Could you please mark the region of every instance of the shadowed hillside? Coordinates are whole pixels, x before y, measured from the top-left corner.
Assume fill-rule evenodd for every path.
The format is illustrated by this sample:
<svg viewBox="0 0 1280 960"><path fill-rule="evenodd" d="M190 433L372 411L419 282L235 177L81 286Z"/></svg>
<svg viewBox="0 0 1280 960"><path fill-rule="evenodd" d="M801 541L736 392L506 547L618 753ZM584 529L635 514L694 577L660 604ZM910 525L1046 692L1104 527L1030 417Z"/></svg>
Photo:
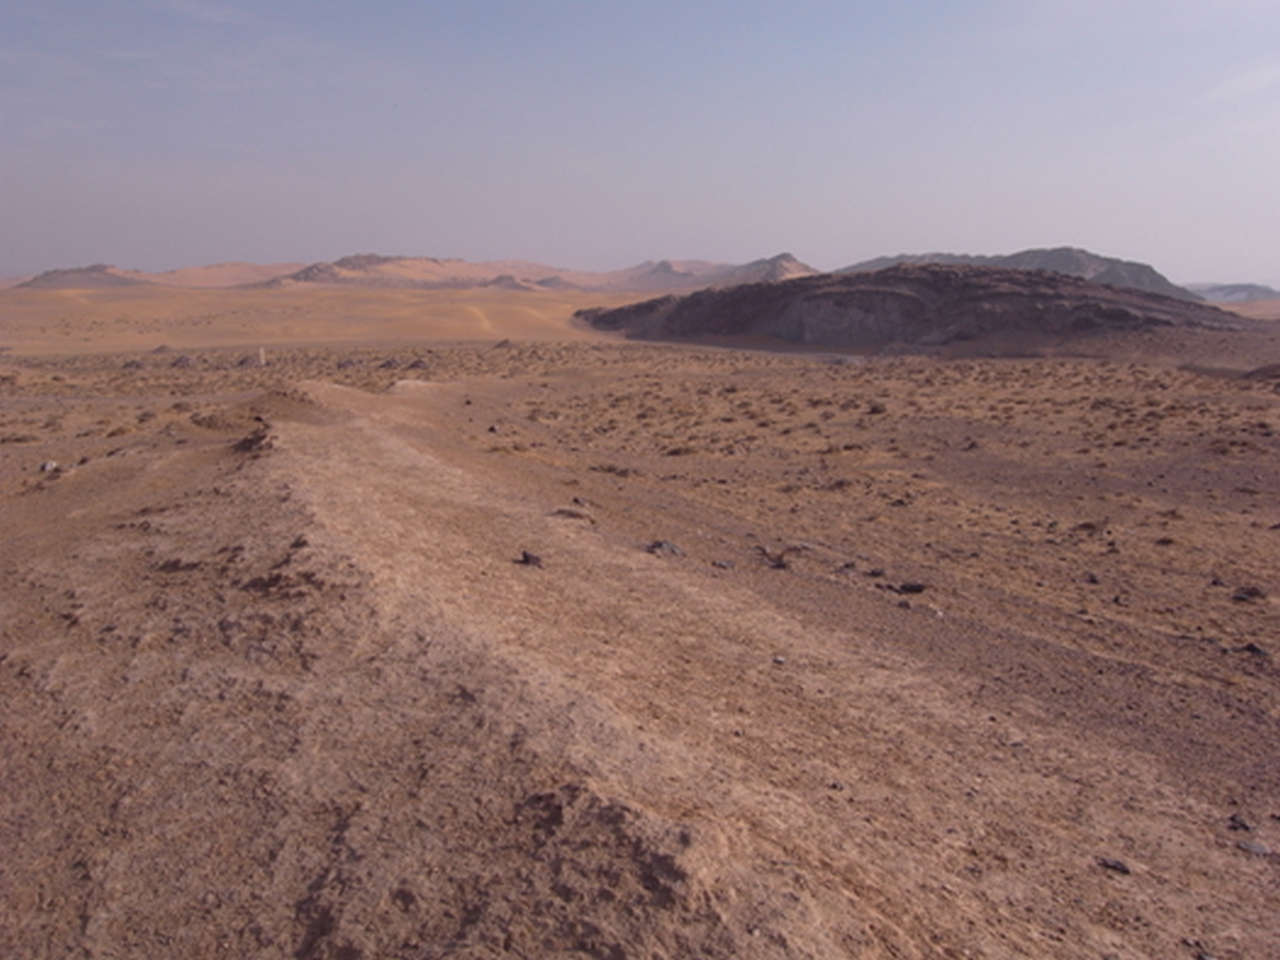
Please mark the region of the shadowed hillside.
<svg viewBox="0 0 1280 960"><path fill-rule="evenodd" d="M1215 308L1157 295L1100 285L1062 274L993 268L923 264L898 266L868 274L821 275L774 284L756 284L680 297L665 297L619 308L579 310L577 318L600 330L617 330L639 339L694 339L705 336L770 338L785 342L837 348L878 349L893 345L926 348L967 341L995 341L1001 337L1056 338L1166 326L1188 326L1227 329L1249 323Z"/></svg>

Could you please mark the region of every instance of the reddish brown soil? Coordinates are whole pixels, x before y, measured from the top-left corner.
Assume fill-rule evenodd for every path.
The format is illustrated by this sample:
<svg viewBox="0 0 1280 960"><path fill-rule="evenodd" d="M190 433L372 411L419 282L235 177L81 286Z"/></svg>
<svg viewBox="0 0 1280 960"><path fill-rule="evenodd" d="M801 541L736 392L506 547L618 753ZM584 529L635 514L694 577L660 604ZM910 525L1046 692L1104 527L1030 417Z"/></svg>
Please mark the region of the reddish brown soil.
<svg viewBox="0 0 1280 960"><path fill-rule="evenodd" d="M1208 371L1090 358L852 360L590 342L274 349L265 368L242 350L0 358L0 777L0 955L18 957L743 957L1269 957L1280 939L1280 610L1280 397L1275 379L1231 374L1223 345L1182 350Z"/></svg>

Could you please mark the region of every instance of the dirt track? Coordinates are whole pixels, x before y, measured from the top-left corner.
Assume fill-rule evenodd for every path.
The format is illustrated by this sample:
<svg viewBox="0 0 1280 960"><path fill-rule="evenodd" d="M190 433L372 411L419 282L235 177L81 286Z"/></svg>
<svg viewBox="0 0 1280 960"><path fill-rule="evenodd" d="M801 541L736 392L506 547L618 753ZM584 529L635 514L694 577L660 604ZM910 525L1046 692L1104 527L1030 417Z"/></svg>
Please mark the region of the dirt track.
<svg viewBox="0 0 1280 960"><path fill-rule="evenodd" d="M1280 935L1273 907L1280 880L1280 686L1277 682L1280 406L1274 383L1083 359L837 361L690 349L547 343L277 352L266 369L214 351L174 367L172 354L6 360L0 452L0 667L5 765L0 951L11 956L547 957L1267 957Z"/></svg>

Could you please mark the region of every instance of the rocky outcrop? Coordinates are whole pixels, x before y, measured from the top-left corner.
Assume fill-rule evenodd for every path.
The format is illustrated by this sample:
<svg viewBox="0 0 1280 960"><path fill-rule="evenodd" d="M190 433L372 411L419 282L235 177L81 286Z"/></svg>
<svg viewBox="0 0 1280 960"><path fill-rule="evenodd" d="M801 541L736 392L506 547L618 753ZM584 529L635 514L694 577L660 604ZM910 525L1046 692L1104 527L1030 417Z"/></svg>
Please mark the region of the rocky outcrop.
<svg viewBox="0 0 1280 960"><path fill-rule="evenodd" d="M986 256L942 253L933 253L880 257L843 268L837 273L858 273L871 272L902 264L936 264L995 267L1023 270L1046 270L1083 278L1096 283L1135 289L1191 301L1202 299L1196 293L1174 284L1148 264L1099 255L1083 249L1070 247L1030 249L1007 255Z"/></svg>
<svg viewBox="0 0 1280 960"><path fill-rule="evenodd" d="M1185 326L1230 329L1247 321L1207 305L1091 283L1079 278L1047 272L929 264L898 266L872 273L816 276L775 283L751 284L723 290L700 291L683 297L668 296L615 309L595 308L578 312L575 317L597 329L622 331L629 337L643 339L693 339L705 337L771 338L791 343L840 348L877 349L895 345L930 347L1008 335L1065 336L1166 326Z"/></svg>

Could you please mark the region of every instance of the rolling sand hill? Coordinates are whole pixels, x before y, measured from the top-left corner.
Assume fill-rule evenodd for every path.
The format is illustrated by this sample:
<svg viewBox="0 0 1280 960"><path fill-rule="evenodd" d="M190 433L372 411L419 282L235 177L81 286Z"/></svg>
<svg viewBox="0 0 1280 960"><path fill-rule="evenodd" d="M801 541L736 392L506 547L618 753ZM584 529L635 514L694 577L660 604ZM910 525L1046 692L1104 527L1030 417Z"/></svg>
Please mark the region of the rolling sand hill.
<svg viewBox="0 0 1280 960"><path fill-rule="evenodd" d="M185 289L147 283L92 289L16 288L0 291L0 348L17 353L64 353L94 350L141 350L159 347L175 348L345 341L388 341L425 338L466 339L479 337L572 338L588 335L570 328L567 321L575 310L602 302L620 304L633 301L638 295L587 293L570 289L531 292L505 289L500 285L468 290L423 290L347 285L308 284L281 288Z"/></svg>
<svg viewBox="0 0 1280 960"><path fill-rule="evenodd" d="M600 292L669 292L728 286L751 282L770 282L815 274L814 270L786 253L740 265L695 260L646 262L631 268L608 272L593 272L564 269L525 261L472 262L456 259L393 257L371 254L352 255L330 263L316 263L274 282L278 285L317 284L434 289L463 289L494 285L523 290L552 289L573 289Z"/></svg>
<svg viewBox="0 0 1280 960"><path fill-rule="evenodd" d="M894 266L877 272L812 276L774 284L756 284L656 299L620 307L579 311L578 319L598 329L622 331L633 338L691 340L709 338L742 338L858 350L926 348L962 344L984 352L1012 342L1020 347L1054 340L1072 343L1082 335L1170 326L1195 326L1213 330L1247 326L1240 317L1208 306L1147 293L1104 286L1062 274L1001 268L921 264Z"/></svg>
<svg viewBox="0 0 1280 960"><path fill-rule="evenodd" d="M1230 305L1232 310L1244 316L1269 321L1280 321L1280 298L1275 299L1252 301L1245 303L1238 303Z"/></svg>
<svg viewBox="0 0 1280 960"><path fill-rule="evenodd" d="M0 576L0 956L248 956L300 960L400 958L931 958L1268 957L1280 937L1280 669L1280 511L1272 494L1280 463L1280 333L1262 325L1124 327L1108 333L1106 358L835 357L633 343L568 322L586 294L334 288L180 292L153 288L6 291L0 305L22 350L0 354Z"/></svg>
<svg viewBox="0 0 1280 960"><path fill-rule="evenodd" d="M286 262L263 264L243 262L226 262L211 265L183 268L154 273L138 271L121 271L126 275L151 283L167 286L201 288L229 288L260 284L295 272L305 266L300 263Z"/></svg>

